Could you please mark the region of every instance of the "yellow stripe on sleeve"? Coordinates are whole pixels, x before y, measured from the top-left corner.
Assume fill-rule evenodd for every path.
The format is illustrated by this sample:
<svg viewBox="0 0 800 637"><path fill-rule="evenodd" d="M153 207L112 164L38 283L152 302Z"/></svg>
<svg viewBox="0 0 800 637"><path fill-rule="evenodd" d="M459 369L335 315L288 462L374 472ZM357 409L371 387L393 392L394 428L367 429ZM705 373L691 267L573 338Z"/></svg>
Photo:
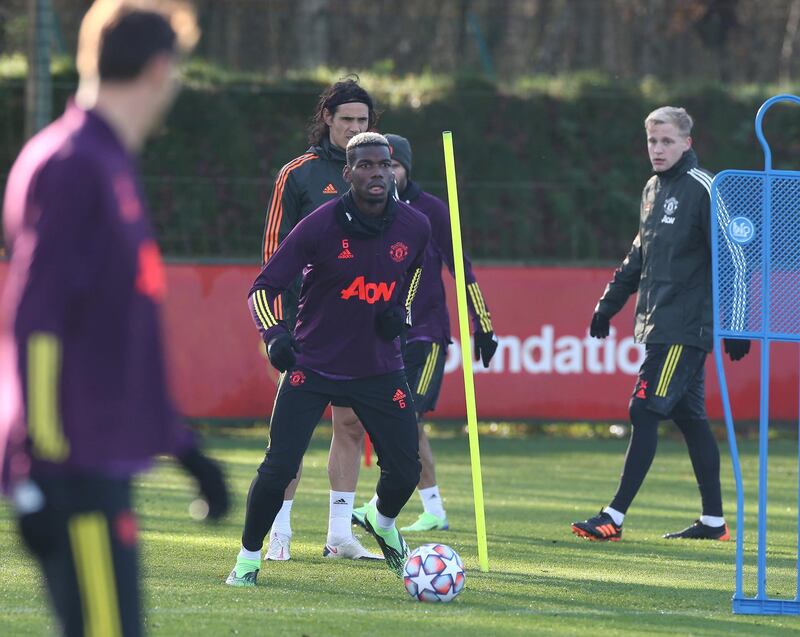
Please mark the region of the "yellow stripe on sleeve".
<svg viewBox="0 0 800 637"><path fill-rule="evenodd" d="M51 333L37 332L29 336L27 349L28 417L29 434L33 445L33 455L46 461L61 462L68 457L70 450L69 444L63 433L59 407L59 383L61 363L61 345L57 337Z"/></svg>
<svg viewBox="0 0 800 637"><path fill-rule="evenodd" d="M107 520L101 512L90 512L76 515L70 519L68 525L71 547L73 553L83 612L84 632L85 637L119 637L122 633L113 562Z"/></svg>
<svg viewBox="0 0 800 637"><path fill-rule="evenodd" d="M493 331L491 319L478 285L476 281L468 285L467 288L473 301L473 305L478 316L482 331L487 332Z"/></svg>
<svg viewBox="0 0 800 637"><path fill-rule="evenodd" d="M412 279L408 291L405 303L407 322L411 325L411 306L416 293L422 272L422 268L418 267L412 276Z"/></svg>
<svg viewBox="0 0 800 637"><path fill-rule="evenodd" d="M265 330L270 327L266 316L263 311L259 302L258 293L260 291L256 291L253 295L253 306L257 316L262 326Z"/></svg>
<svg viewBox="0 0 800 637"><path fill-rule="evenodd" d="M277 322L269 308L269 304L265 290L257 290L254 294L254 304L257 309L259 317L265 329L269 329L277 324Z"/></svg>

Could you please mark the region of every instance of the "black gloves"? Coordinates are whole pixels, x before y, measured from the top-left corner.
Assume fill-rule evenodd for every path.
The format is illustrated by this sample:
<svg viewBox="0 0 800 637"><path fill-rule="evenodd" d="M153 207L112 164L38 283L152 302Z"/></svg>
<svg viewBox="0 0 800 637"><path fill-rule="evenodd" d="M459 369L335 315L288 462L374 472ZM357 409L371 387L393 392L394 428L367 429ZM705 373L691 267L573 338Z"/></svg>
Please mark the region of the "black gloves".
<svg viewBox="0 0 800 637"><path fill-rule="evenodd" d="M55 515L51 505L47 502L43 493L37 484L32 480L27 480L13 487L13 498L17 515L17 522L20 534L28 549L37 557L44 558L54 550L57 544L56 537L56 530L58 526L54 519Z"/></svg>
<svg viewBox="0 0 800 637"><path fill-rule="evenodd" d="M747 354L749 353L751 344L750 340L744 339L731 339L725 338L723 340L725 353L727 353L732 361L737 361L743 358Z"/></svg>
<svg viewBox="0 0 800 637"><path fill-rule="evenodd" d="M498 342L493 331L487 332L474 332L474 352L476 361L481 360L484 368L488 368L490 362L498 347Z"/></svg>
<svg viewBox="0 0 800 637"><path fill-rule="evenodd" d="M596 338L602 339L607 337L609 335L610 327L610 319L599 312L595 312L592 317L590 328L590 336Z"/></svg>
<svg viewBox="0 0 800 637"><path fill-rule="evenodd" d="M284 372L294 366L296 362L295 352L299 353L301 349L288 332L284 332L272 339L267 346L267 354L272 365L280 372Z"/></svg>
<svg viewBox="0 0 800 637"><path fill-rule="evenodd" d="M227 513L229 506L229 499L227 489L222 472L217 463L201 453L199 449L194 448L177 458L184 469L196 479L201 496L208 505L208 512L207 517L216 521Z"/></svg>
<svg viewBox="0 0 800 637"><path fill-rule="evenodd" d="M383 340L390 341L401 335L406 324L406 312L404 308L395 305L386 309L376 316L376 331Z"/></svg>

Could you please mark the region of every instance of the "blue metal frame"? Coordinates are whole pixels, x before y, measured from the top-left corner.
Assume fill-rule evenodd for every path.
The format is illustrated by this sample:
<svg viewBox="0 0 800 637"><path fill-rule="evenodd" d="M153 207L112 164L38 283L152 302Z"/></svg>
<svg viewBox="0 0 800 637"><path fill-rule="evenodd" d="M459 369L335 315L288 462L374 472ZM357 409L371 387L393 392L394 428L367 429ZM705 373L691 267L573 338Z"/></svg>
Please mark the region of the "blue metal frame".
<svg viewBox="0 0 800 637"><path fill-rule="evenodd" d="M795 599L769 599L766 590L767 496L770 342L800 342L800 334L777 333L770 330L771 238L772 180L778 177L800 178L799 172L773 169L771 151L763 133L763 119L770 107L779 102L790 102L800 105L800 97L784 94L769 98L760 108L755 119L755 130L764 154L764 172L729 170L719 173L713 180L711 190L712 285L713 289L715 358L731 455L737 498L736 551L736 572L735 591L732 601L733 612L743 614L800 614L800 513L798 519L798 570ZM720 325L720 284L718 214L719 186L728 177L753 177L763 180L761 251L761 331L727 328ZM741 467L723 362L722 338L746 338L761 341L759 432L759 469L756 597L745 597L743 592L744 496ZM800 484L798 484L799 504L800 509ZM800 446L797 459L800 464Z"/></svg>

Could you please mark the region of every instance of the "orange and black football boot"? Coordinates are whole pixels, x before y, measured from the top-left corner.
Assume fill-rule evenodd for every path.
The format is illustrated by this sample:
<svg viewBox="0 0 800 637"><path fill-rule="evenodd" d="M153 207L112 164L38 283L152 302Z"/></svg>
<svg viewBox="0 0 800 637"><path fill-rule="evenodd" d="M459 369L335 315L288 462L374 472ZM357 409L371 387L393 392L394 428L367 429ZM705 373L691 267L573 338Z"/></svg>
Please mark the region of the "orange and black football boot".
<svg viewBox="0 0 800 637"><path fill-rule="evenodd" d="M598 515L581 522L574 522L571 526L572 532L576 535L592 541L619 541L622 536L622 525L616 525L609 514L601 510Z"/></svg>

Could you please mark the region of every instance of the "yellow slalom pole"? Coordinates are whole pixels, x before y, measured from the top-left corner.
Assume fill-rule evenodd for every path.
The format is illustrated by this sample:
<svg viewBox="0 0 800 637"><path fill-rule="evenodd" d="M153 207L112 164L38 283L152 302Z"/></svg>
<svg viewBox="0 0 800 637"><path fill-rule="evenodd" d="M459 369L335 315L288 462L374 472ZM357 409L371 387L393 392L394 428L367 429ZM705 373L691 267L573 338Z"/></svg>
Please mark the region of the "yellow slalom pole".
<svg viewBox="0 0 800 637"><path fill-rule="evenodd" d="M452 132L444 130L443 137L445 162L455 270L456 290L466 403L475 512L479 561L481 571L488 572L488 555L478 433L474 383L472 365L472 350L470 342L469 322L461 231Z"/></svg>

